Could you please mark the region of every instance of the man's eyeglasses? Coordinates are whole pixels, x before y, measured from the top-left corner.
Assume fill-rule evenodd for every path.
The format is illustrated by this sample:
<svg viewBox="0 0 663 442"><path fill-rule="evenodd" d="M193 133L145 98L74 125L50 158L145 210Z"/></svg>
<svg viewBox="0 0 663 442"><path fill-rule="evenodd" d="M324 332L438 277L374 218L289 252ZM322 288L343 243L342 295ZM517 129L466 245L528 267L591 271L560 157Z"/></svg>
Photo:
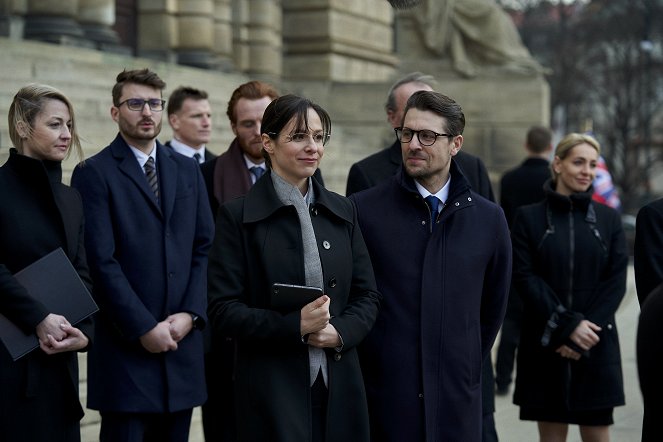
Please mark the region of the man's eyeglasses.
<svg viewBox="0 0 663 442"><path fill-rule="evenodd" d="M307 133L295 133L285 136L285 141L300 144L306 143L311 138L315 144L325 146L329 140L332 134L319 131L321 132ZM272 132L268 134L273 136L277 135Z"/></svg>
<svg viewBox="0 0 663 442"><path fill-rule="evenodd" d="M438 137L444 137L453 138L455 135L447 134L443 134L435 132L431 130L415 130L405 127L399 127L394 129L398 140L401 142L409 143L416 133L419 143L423 146L429 146L433 145Z"/></svg>
<svg viewBox="0 0 663 442"><path fill-rule="evenodd" d="M126 103L128 109L134 111L142 111L146 103L147 103L151 111L159 112L164 110L164 106L166 101L162 99L148 99L131 98L119 103L116 107L120 107L121 105Z"/></svg>

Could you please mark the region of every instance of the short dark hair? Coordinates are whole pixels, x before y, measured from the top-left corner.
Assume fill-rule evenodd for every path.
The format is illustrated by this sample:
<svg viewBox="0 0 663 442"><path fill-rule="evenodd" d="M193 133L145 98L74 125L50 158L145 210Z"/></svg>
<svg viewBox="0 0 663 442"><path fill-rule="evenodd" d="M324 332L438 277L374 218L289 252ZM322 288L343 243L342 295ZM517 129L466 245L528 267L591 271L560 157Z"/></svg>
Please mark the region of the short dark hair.
<svg viewBox="0 0 663 442"><path fill-rule="evenodd" d="M465 117L460 105L451 98L438 92L426 91L417 91L408 99L404 113L404 117L410 109L414 108L423 111L430 111L446 119L447 126L445 130L451 135L462 135L465 125Z"/></svg>
<svg viewBox="0 0 663 442"><path fill-rule="evenodd" d="M253 100L257 100L266 96L272 99L276 99L279 95L278 91L270 84L254 80L243 84L234 90L228 103L227 111L227 115L232 124L236 123L235 107L238 101L242 98Z"/></svg>
<svg viewBox="0 0 663 442"><path fill-rule="evenodd" d="M261 125L261 133L266 135L275 140L291 119L295 118L294 132L308 132L309 128L308 123L308 109L312 109L317 113L320 118L323 132L327 134L331 134L331 119L328 113L320 106L306 98L290 94L275 98L267 107L264 113ZM268 154L263 150L263 154L267 164L271 169L271 161Z"/></svg>
<svg viewBox="0 0 663 442"><path fill-rule="evenodd" d="M167 110L168 117L169 116L179 111L182 107L184 101L188 99L192 99L196 101L208 99L208 95L207 92L192 87L184 86L180 86L171 93L168 99Z"/></svg>
<svg viewBox="0 0 663 442"><path fill-rule="evenodd" d="M154 72L145 67L144 69L132 70L127 71L126 69L119 73L116 78L116 83L113 87L112 92L113 105L118 106L122 95L124 84L137 84L152 87L161 91L166 88L166 83Z"/></svg>
<svg viewBox="0 0 663 442"><path fill-rule="evenodd" d="M540 154L544 152L551 146L552 138L552 132L547 127L541 126L533 126L528 130L526 139L527 149L532 152L536 154Z"/></svg>

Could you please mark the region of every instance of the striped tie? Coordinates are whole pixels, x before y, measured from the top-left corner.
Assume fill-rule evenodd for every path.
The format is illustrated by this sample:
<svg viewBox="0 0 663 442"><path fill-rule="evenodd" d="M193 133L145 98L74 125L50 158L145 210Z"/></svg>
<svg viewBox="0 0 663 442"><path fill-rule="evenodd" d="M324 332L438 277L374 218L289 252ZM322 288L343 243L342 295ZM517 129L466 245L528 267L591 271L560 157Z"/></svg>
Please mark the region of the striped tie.
<svg viewBox="0 0 663 442"><path fill-rule="evenodd" d="M156 197L156 200L159 201L159 190L158 179L155 167L155 160L150 156L144 166L146 177L149 185L153 191Z"/></svg>

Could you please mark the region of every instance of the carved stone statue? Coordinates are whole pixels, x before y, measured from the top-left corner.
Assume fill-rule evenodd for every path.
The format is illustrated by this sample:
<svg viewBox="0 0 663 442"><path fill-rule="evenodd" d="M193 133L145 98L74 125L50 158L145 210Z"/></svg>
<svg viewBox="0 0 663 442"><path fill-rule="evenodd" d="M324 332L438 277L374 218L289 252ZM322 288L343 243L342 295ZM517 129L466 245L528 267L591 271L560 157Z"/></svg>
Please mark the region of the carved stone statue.
<svg viewBox="0 0 663 442"><path fill-rule="evenodd" d="M523 43L513 22L497 3L492 0L422 0L419 6L412 9L411 13L420 31L425 47L436 55L450 57L455 70L466 77L476 76L478 66L487 65L497 65L504 68L530 74L545 72L544 68L533 58Z"/></svg>

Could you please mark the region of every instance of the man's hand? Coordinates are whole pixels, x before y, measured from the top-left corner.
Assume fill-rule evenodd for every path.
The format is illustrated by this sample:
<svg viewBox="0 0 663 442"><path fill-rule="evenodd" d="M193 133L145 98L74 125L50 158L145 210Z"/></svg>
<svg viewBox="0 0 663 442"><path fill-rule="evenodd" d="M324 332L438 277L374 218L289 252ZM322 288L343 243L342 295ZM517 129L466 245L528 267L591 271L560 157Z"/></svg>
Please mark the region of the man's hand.
<svg viewBox="0 0 663 442"><path fill-rule="evenodd" d="M36 326L36 333L40 342L49 342L49 335L53 337L57 341L63 340L68 334L61 328L61 325L71 325L64 316L53 314L49 314Z"/></svg>
<svg viewBox="0 0 663 442"><path fill-rule="evenodd" d="M333 348L341 346L341 340L337 331L332 324L327 324L323 329L313 333L309 334L307 342L309 345L320 348Z"/></svg>
<svg viewBox="0 0 663 442"><path fill-rule="evenodd" d="M323 295L305 306L301 309L300 332L302 336L319 331L328 325L330 318L329 307L330 303L330 299L327 295Z"/></svg>
<svg viewBox="0 0 663 442"><path fill-rule="evenodd" d="M193 320L191 314L186 312L181 312L170 315L165 321L170 324L170 333L172 338L175 342L179 342L192 330L193 326Z"/></svg>
<svg viewBox="0 0 663 442"><path fill-rule="evenodd" d="M65 337L58 341L53 335L49 334L47 336L47 341L39 340L40 347L45 353L50 355L64 352L81 350L87 346L89 342L88 337L80 330L68 324L62 324L60 328L65 333Z"/></svg>
<svg viewBox="0 0 663 442"><path fill-rule="evenodd" d="M176 341L172 338L170 330L170 323L166 321L163 321L158 323L155 327L139 338L143 347L148 351L152 353L158 353L176 350L178 347Z"/></svg>

